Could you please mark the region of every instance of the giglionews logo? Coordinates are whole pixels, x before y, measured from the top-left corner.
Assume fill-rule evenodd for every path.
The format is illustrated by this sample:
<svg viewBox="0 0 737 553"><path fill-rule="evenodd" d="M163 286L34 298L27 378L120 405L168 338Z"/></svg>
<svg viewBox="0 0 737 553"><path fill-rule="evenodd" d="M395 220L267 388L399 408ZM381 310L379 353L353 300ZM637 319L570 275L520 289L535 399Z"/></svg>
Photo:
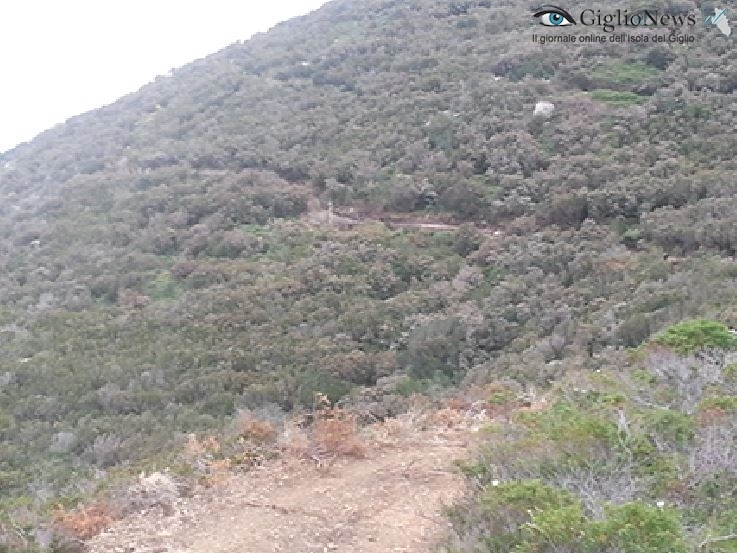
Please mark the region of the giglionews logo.
<svg viewBox="0 0 737 553"><path fill-rule="evenodd" d="M547 27L560 27L580 24L589 27L599 27L606 32L612 32L618 27L688 27L697 25L697 20L694 14L686 12L665 12L660 8L652 6L642 6L631 11L624 9L616 9L609 11L586 9L579 14L578 21L566 10L554 5L543 5L535 10L533 17L539 20L540 24Z"/></svg>

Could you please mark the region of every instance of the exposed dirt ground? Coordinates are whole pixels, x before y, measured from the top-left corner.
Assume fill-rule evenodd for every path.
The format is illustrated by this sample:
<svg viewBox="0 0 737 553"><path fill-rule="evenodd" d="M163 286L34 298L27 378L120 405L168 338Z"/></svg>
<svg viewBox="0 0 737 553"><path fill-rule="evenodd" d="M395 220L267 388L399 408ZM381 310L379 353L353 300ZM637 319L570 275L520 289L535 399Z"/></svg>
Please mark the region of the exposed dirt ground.
<svg viewBox="0 0 737 553"><path fill-rule="evenodd" d="M313 200L310 204L308 212L303 216L303 220L316 224L327 224L328 222L337 228L347 229L365 223L382 223L393 229L401 229L435 231L457 231L462 226L461 222L449 217L437 215L431 216L427 215L423 216L403 213L395 213L344 207L335 208L332 214L328 216L328 210L321 207L319 201ZM487 236L497 237L502 234L501 230L486 225L476 224L474 226L478 232Z"/></svg>
<svg viewBox="0 0 737 553"><path fill-rule="evenodd" d="M228 481L210 489L202 489L192 497L180 499L165 508L160 507L128 517L88 542L90 553L322 553L330 551L364 553L428 553L446 538L449 528L443 516L443 506L451 503L465 492L464 480L453 462L471 456L476 428L467 421L452 428L419 429L391 420L372 437L366 459L341 458L324 468L310 461L284 458L245 474L233 475Z"/></svg>

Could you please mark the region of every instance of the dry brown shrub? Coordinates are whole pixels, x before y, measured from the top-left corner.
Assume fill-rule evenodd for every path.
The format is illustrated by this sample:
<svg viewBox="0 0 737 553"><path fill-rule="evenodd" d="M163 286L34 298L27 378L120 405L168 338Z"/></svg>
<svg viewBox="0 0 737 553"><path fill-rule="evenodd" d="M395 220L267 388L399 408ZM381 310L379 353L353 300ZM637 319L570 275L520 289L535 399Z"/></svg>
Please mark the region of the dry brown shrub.
<svg viewBox="0 0 737 553"><path fill-rule="evenodd" d="M727 419L728 415L725 410L717 406L711 406L699 410L696 417L697 421L697 425L701 428L723 424Z"/></svg>
<svg viewBox="0 0 737 553"><path fill-rule="evenodd" d="M125 290L120 293L118 300L118 304L122 307L127 308L133 308L140 309L145 307L150 304L151 301L149 296L144 295L132 290Z"/></svg>
<svg viewBox="0 0 737 553"><path fill-rule="evenodd" d="M283 431L278 438L279 447L292 457L303 459L312 459L321 464L328 460L331 461L340 456L346 456L360 458L365 457L367 452L367 444L359 435L358 419L355 415L339 408L333 407L326 395L315 394L312 413L300 415L285 423Z"/></svg>
<svg viewBox="0 0 737 553"><path fill-rule="evenodd" d="M113 511L109 504L100 502L88 506L82 507L70 512L66 510L63 506L60 506L53 511L52 519L55 526L65 532L78 539L86 540L91 538L98 534L103 530L111 525L114 520Z"/></svg>
<svg viewBox="0 0 737 553"><path fill-rule="evenodd" d="M312 432L315 444L324 452L330 454L360 458L365 457L367 452L366 444L358 435L358 425L355 415L348 413L339 409L332 408L323 411L315 424Z"/></svg>
<svg viewBox="0 0 737 553"><path fill-rule="evenodd" d="M247 440L262 444L272 442L277 438L277 431L270 422L257 419L253 414L248 411L242 411L238 416L236 423L237 431L239 436Z"/></svg>
<svg viewBox="0 0 737 553"><path fill-rule="evenodd" d="M331 402L327 395L319 392L315 392L313 400L313 409L323 416L330 416L330 412L334 409Z"/></svg>
<svg viewBox="0 0 737 553"><path fill-rule="evenodd" d="M374 447L395 446L404 443L413 436L420 426L417 415L413 413L409 412L394 418L387 419L375 424L370 427L372 446Z"/></svg>
<svg viewBox="0 0 737 553"><path fill-rule="evenodd" d="M468 398L456 396L452 397L445 402L446 408L451 410L458 411L464 411L470 409L472 402Z"/></svg>
<svg viewBox="0 0 737 553"><path fill-rule="evenodd" d="M387 419L376 425L375 431L385 436L394 438L399 437L406 433L408 430L408 425L405 421L394 418L396 419Z"/></svg>
<svg viewBox="0 0 737 553"><path fill-rule="evenodd" d="M219 440L215 437L209 436L203 440L202 444L205 448L206 452L215 453L219 452L221 448Z"/></svg>
<svg viewBox="0 0 737 553"><path fill-rule="evenodd" d="M201 455L206 451L204 447L197 438L195 434L189 434L187 443L184 448L186 453L188 457L195 457Z"/></svg>
<svg viewBox="0 0 737 553"><path fill-rule="evenodd" d="M425 418L426 425L432 428L452 428L461 424L464 420L463 414L457 410L448 408L444 408L439 410L428 413Z"/></svg>
<svg viewBox="0 0 737 553"><path fill-rule="evenodd" d="M310 441L304 429L299 426L298 422L290 421L285 424L284 430L283 434L279 437L279 444L282 450L286 451L287 454L293 457L302 458L307 456L310 446Z"/></svg>
<svg viewBox="0 0 737 553"><path fill-rule="evenodd" d="M202 486L213 487L225 484L229 480L232 461L228 458L210 462L208 468L208 474L201 479Z"/></svg>
<svg viewBox="0 0 737 553"><path fill-rule="evenodd" d="M206 453L216 453L220 451L220 444L217 438L210 436L202 440L198 439L195 434L189 434L187 443L184 449L186 454L192 458L200 456Z"/></svg>
<svg viewBox="0 0 737 553"><path fill-rule="evenodd" d="M541 397L530 402L529 405L524 405L517 410L520 412L532 412L532 413L544 411L548 409L549 405L548 401L546 397Z"/></svg>

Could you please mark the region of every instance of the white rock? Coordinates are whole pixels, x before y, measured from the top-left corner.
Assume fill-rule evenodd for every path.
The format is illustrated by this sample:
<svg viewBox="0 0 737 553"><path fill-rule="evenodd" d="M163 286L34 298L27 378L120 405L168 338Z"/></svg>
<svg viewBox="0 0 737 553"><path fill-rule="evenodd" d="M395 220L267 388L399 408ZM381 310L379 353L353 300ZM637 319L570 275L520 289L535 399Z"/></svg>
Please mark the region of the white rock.
<svg viewBox="0 0 737 553"><path fill-rule="evenodd" d="M555 105L550 102L542 101L536 103L533 115L536 116L542 116L547 118L551 116L555 109Z"/></svg>

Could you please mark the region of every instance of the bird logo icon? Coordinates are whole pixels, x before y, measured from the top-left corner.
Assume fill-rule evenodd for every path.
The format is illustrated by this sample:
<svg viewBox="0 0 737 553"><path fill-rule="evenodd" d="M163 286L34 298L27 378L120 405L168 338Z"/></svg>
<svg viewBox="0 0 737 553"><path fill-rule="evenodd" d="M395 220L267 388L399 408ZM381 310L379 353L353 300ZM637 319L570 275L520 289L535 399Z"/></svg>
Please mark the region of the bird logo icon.
<svg viewBox="0 0 737 553"><path fill-rule="evenodd" d="M726 8L723 9L715 8L715 14L707 17L705 22L707 25L710 23L714 25L726 36L731 36L731 28L728 20L726 14Z"/></svg>

